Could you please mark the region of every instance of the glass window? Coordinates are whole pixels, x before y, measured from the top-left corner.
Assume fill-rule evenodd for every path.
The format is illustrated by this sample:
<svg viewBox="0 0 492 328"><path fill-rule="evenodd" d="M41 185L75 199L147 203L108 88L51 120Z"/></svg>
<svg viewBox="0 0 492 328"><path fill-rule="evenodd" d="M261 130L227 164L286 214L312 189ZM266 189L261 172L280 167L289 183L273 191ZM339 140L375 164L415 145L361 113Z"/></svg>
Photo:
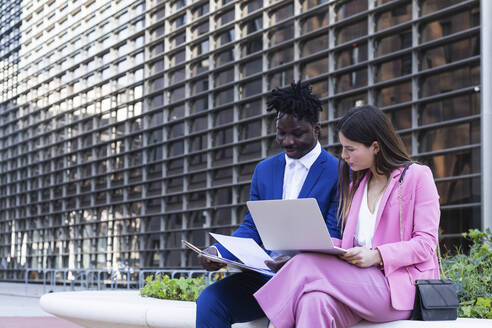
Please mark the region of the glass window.
<svg viewBox="0 0 492 328"><path fill-rule="evenodd" d="M173 30L174 30L186 24L186 14L184 14L177 17L171 22L171 26Z"/></svg>
<svg viewBox="0 0 492 328"><path fill-rule="evenodd" d="M207 153L200 153L189 156L188 161L190 170L197 170L202 169L207 167ZM198 151L207 148L207 138L205 133L204 135L194 136L190 138L191 147L192 151Z"/></svg>
<svg viewBox="0 0 492 328"><path fill-rule="evenodd" d="M435 123L478 114L480 113L480 92L450 97L446 97L439 100L421 104L419 108L419 114L418 121L419 125L423 125Z"/></svg>
<svg viewBox="0 0 492 328"><path fill-rule="evenodd" d="M420 96L425 97L440 93L446 92L480 84L480 66L476 65L472 65L460 68L434 75L426 76L421 79Z"/></svg>
<svg viewBox="0 0 492 328"><path fill-rule="evenodd" d="M272 68L292 61L293 59L294 52L293 51L293 47L287 47L274 51L276 52L271 52L269 55L269 66Z"/></svg>
<svg viewBox="0 0 492 328"><path fill-rule="evenodd" d="M480 124L479 120L473 120L475 121L460 123L455 125L423 130L419 132L419 152L425 152L441 150L445 148L450 148L464 146L481 142L480 141Z"/></svg>
<svg viewBox="0 0 492 328"><path fill-rule="evenodd" d="M324 56L320 58L317 58L308 62L304 62L301 66L301 73L302 79L307 79L315 77L328 72L328 56Z"/></svg>
<svg viewBox="0 0 492 328"><path fill-rule="evenodd" d="M245 77L254 74L258 73L262 71L262 57L260 57L246 62L242 65L241 70L241 77Z"/></svg>
<svg viewBox="0 0 492 328"><path fill-rule="evenodd" d="M171 90L169 93L170 97L169 97L171 102L175 102L185 98L185 87L183 86L176 89Z"/></svg>
<svg viewBox="0 0 492 328"><path fill-rule="evenodd" d="M210 90L209 89L208 77L206 77L204 78L194 82L191 89L192 95L193 95L206 91Z"/></svg>
<svg viewBox="0 0 492 328"><path fill-rule="evenodd" d="M378 82L389 80L402 76L406 75L411 74L412 70L412 57L410 53L394 60L389 61L376 64L376 70L375 81Z"/></svg>
<svg viewBox="0 0 492 328"><path fill-rule="evenodd" d="M351 46L342 50L335 52L336 68L338 69L347 66L356 64L367 60L368 53L367 48L367 43L353 43Z"/></svg>
<svg viewBox="0 0 492 328"><path fill-rule="evenodd" d="M462 0L422 0L420 6L421 12L421 16L426 15L445 8L456 4L460 2L462 2Z"/></svg>
<svg viewBox="0 0 492 328"><path fill-rule="evenodd" d="M301 33L304 34L321 28L328 25L329 23L329 12L328 7L326 7L322 10L318 11L314 14L309 16L301 21ZM328 34L328 32L325 33Z"/></svg>
<svg viewBox="0 0 492 328"><path fill-rule="evenodd" d="M336 21L339 21L356 14L368 10L368 0L349 0L347 1L339 1L339 4L335 4L335 17Z"/></svg>
<svg viewBox="0 0 492 328"><path fill-rule="evenodd" d="M182 68L175 71L170 72L169 75L170 76L169 80L171 84L175 84L185 80L185 68Z"/></svg>
<svg viewBox="0 0 492 328"><path fill-rule="evenodd" d="M192 76L195 76L201 73L205 72L209 70L209 61L208 59L204 59L194 63L191 66L191 70Z"/></svg>
<svg viewBox="0 0 492 328"><path fill-rule="evenodd" d="M219 34L217 38L216 39L216 46L219 47L224 45L230 42L235 40L235 33L234 28L232 28L228 30Z"/></svg>
<svg viewBox="0 0 492 328"><path fill-rule="evenodd" d="M195 38L208 32L209 30L209 24L208 20L196 26L192 29L192 34Z"/></svg>
<svg viewBox="0 0 492 328"><path fill-rule="evenodd" d="M269 12L269 16L271 21L271 25L272 25L292 16L293 16L294 12L294 7L292 2Z"/></svg>
<svg viewBox="0 0 492 328"><path fill-rule="evenodd" d="M480 25L480 13L478 8L474 8L466 11L461 11L457 14L439 19L422 25L420 31L420 38L422 43L436 39L468 29Z"/></svg>
<svg viewBox="0 0 492 328"><path fill-rule="evenodd" d="M411 47L412 43L412 33L410 29L400 31L396 34L385 36L375 41L375 57L377 57L393 52L407 48Z"/></svg>
<svg viewBox="0 0 492 328"><path fill-rule="evenodd" d="M243 42L241 45L241 54L242 56L246 56L262 50L263 50L263 41L261 36L259 36L248 40L247 42Z"/></svg>
<svg viewBox="0 0 492 328"><path fill-rule="evenodd" d="M241 98L244 98L259 94L262 92L262 86L261 79L251 81L247 82L240 86L240 94Z"/></svg>
<svg viewBox="0 0 492 328"><path fill-rule="evenodd" d="M220 72L215 75L215 80L216 86L220 86L220 85L228 83L233 81L234 79L234 70L232 67L231 69L225 70Z"/></svg>
<svg viewBox="0 0 492 328"><path fill-rule="evenodd" d="M228 127L230 128L219 129L215 129L213 132L213 144L214 146L218 146L228 144L233 142L233 131L232 127Z"/></svg>
<svg viewBox="0 0 492 328"><path fill-rule="evenodd" d="M455 42L431 48L425 49L420 52L420 69L426 69L436 67L470 57L480 55L480 42L478 36L473 36L475 37L468 38Z"/></svg>
<svg viewBox="0 0 492 328"><path fill-rule="evenodd" d="M202 16L208 13L209 11L209 3L207 2L197 7L192 10L192 15L193 19L197 19L197 18Z"/></svg>
<svg viewBox="0 0 492 328"><path fill-rule="evenodd" d="M336 44L338 45L360 37L367 35L367 18L356 23L338 28L335 30Z"/></svg>
<svg viewBox="0 0 492 328"><path fill-rule="evenodd" d="M270 46L272 46L288 40L292 39L294 35L294 27L293 23L290 23L280 27L277 27L270 32L269 35Z"/></svg>
<svg viewBox="0 0 492 328"><path fill-rule="evenodd" d="M347 113L350 108L367 104L367 93L356 94L358 95L347 96L343 96L335 99L335 118L341 117ZM334 140L331 142L338 142L338 136L334 136Z"/></svg>
<svg viewBox="0 0 492 328"><path fill-rule="evenodd" d="M165 29L163 25L160 26L150 31L152 40L153 39L156 39L163 36L165 32Z"/></svg>
<svg viewBox="0 0 492 328"><path fill-rule="evenodd" d="M258 137L261 130L261 121L252 121L250 122L246 122L240 125L239 128L239 140L245 140Z"/></svg>
<svg viewBox="0 0 492 328"><path fill-rule="evenodd" d="M214 118L214 126L222 125L228 123L233 122L234 116L233 108L227 108L219 111L215 111Z"/></svg>
<svg viewBox="0 0 492 328"><path fill-rule="evenodd" d="M150 81L149 84L150 91L154 91L162 89L164 86L164 82L163 77L161 77Z"/></svg>
<svg viewBox="0 0 492 328"><path fill-rule="evenodd" d="M170 39L170 46L173 47L171 48L176 47L184 43L185 43L186 39L186 33L184 32L176 35Z"/></svg>
<svg viewBox="0 0 492 328"><path fill-rule="evenodd" d="M172 139L184 136L184 123L182 122L174 124L168 126L168 131L169 139ZM156 132L161 132L160 128L159 130L156 130Z"/></svg>
<svg viewBox="0 0 492 328"><path fill-rule="evenodd" d="M242 4L242 15L244 16L257 10L263 7L263 1L261 0L251 0Z"/></svg>
<svg viewBox="0 0 492 328"><path fill-rule="evenodd" d="M249 117L260 115L262 111L262 105L261 100L253 100L243 104L240 107L240 118L243 119Z"/></svg>
<svg viewBox="0 0 492 328"><path fill-rule="evenodd" d="M293 81L293 69L291 68L287 68L287 69L280 71L276 71L276 72L269 75L268 76L268 88L271 89L278 87L286 86L291 84Z"/></svg>
<svg viewBox="0 0 492 328"><path fill-rule="evenodd" d="M223 90L219 92L215 93L214 98L214 102L215 106L219 106L234 101L234 89L230 88L229 89Z"/></svg>
<svg viewBox="0 0 492 328"><path fill-rule="evenodd" d="M209 40L207 39L192 47L192 56L199 56L201 55L209 52Z"/></svg>
<svg viewBox="0 0 492 328"><path fill-rule="evenodd" d="M185 113L185 107L184 105L180 105L178 106L174 106L169 108L169 119L171 120L175 120L184 117Z"/></svg>
<svg viewBox="0 0 492 328"><path fill-rule="evenodd" d="M412 93L411 82L406 82L383 88L376 90L376 102L377 106L382 107L388 106L399 103L411 101L412 97Z"/></svg>
<svg viewBox="0 0 492 328"><path fill-rule="evenodd" d="M235 10L234 8L230 10L225 12L225 13L219 15L216 19L216 27L219 27L224 25L234 20L235 18Z"/></svg>
<svg viewBox="0 0 492 328"><path fill-rule="evenodd" d="M150 54L151 56L155 56L164 52L164 44L162 43L158 43L150 48Z"/></svg>
<svg viewBox="0 0 492 328"><path fill-rule="evenodd" d="M248 35L255 32L262 30L263 26L263 20L261 15L250 20L243 24L241 28L242 34L244 36Z"/></svg>
<svg viewBox="0 0 492 328"><path fill-rule="evenodd" d="M412 19L412 5L410 0L405 3L400 3L396 6L392 7L390 10L379 13L376 16L376 29L377 31L392 27L399 24Z"/></svg>
<svg viewBox="0 0 492 328"><path fill-rule="evenodd" d="M176 65L180 63L185 61L186 57L186 53L185 50L180 50L182 51L177 52L170 56L169 60L171 65Z"/></svg>
<svg viewBox="0 0 492 328"><path fill-rule="evenodd" d="M208 109L208 97L206 96L201 96L203 97L196 98L191 104L191 112L192 114L201 112Z"/></svg>
<svg viewBox="0 0 492 328"><path fill-rule="evenodd" d="M190 132L198 132L204 130L208 128L208 120L207 116L201 116L190 121Z"/></svg>
<svg viewBox="0 0 492 328"><path fill-rule="evenodd" d="M155 62L150 65L150 70L151 74L152 74L163 71L164 69L164 60L160 60L156 62Z"/></svg>
<svg viewBox="0 0 492 328"><path fill-rule="evenodd" d="M215 60L216 67L218 67L230 62L231 62L234 60L233 49L229 49L217 54Z"/></svg>
<svg viewBox="0 0 492 328"><path fill-rule="evenodd" d="M385 111L385 114L389 117L393 124L396 130L406 129L410 129L412 124L412 112L411 107L402 107L404 108L399 108L388 110L390 111Z"/></svg>

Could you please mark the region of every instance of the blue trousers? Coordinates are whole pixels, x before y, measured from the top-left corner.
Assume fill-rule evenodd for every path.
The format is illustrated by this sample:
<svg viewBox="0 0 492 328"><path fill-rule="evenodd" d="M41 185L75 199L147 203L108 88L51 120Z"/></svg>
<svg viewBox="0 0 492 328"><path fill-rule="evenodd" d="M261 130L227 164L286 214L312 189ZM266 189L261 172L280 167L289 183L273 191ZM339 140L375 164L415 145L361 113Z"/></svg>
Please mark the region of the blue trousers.
<svg viewBox="0 0 492 328"><path fill-rule="evenodd" d="M196 328L229 328L234 323L251 321L266 316L252 295L267 282L271 278L254 272L241 272L227 277L212 284L203 291L197 300Z"/></svg>

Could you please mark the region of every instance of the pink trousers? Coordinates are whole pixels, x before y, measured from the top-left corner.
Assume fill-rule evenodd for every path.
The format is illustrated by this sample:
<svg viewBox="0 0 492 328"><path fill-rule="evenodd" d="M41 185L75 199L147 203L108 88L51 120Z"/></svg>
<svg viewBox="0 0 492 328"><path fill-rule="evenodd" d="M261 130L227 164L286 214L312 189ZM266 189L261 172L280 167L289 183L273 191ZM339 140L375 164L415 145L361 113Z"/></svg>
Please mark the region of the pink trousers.
<svg viewBox="0 0 492 328"><path fill-rule="evenodd" d="M292 259L271 279L261 288L254 295L264 312L276 328L293 327L305 328L314 327L348 327L355 324L362 319L374 322L383 322L410 318L411 311L404 311L394 310L391 305L390 292L388 283L382 272L377 267L359 268L331 255L305 253L297 255Z"/></svg>

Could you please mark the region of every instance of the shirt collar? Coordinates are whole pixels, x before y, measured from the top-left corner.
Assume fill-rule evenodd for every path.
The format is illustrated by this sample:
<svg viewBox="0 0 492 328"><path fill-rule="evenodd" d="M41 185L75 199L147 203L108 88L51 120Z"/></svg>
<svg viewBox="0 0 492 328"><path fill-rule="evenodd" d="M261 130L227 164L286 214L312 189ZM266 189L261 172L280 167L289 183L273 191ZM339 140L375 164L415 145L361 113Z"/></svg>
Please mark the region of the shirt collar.
<svg viewBox="0 0 492 328"><path fill-rule="evenodd" d="M305 155L299 159L295 159L291 158L286 155L285 154L286 166L287 168L291 163L295 162L299 163L308 170L309 170L321 153L321 146L319 142L317 142L315 147L309 152Z"/></svg>

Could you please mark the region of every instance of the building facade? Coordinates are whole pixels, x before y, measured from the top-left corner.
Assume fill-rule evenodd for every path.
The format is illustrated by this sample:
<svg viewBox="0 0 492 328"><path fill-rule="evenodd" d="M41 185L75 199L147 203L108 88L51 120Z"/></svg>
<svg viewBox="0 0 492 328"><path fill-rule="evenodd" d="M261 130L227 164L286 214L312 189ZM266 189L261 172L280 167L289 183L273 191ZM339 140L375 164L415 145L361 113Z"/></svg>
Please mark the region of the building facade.
<svg viewBox="0 0 492 328"><path fill-rule="evenodd" d="M431 166L440 193L442 239L449 245L459 242L460 234L470 228L483 228L489 221L483 218L482 163L483 156L481 64L492 59L481 53L481 1L472 0L364 0L340 1L307 0L233 1L222 0L18 1L0 3L0 280L22 280L27 268L114 268L123 264L133 268L198 268L196 256L182 246L182 238L204 248L213 242L207 232L232 233L245 215L251 177L257 162L280 151L275 142L274 117L265 111L269 90L298 79L309 81L323 102L321 144L334 154L339 151L334 125L350 107L369 103L379 106L389 115L413 158Z"/></svg>

